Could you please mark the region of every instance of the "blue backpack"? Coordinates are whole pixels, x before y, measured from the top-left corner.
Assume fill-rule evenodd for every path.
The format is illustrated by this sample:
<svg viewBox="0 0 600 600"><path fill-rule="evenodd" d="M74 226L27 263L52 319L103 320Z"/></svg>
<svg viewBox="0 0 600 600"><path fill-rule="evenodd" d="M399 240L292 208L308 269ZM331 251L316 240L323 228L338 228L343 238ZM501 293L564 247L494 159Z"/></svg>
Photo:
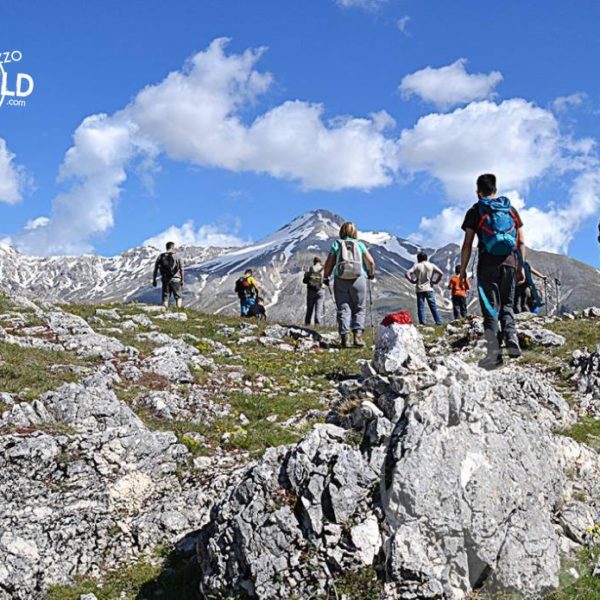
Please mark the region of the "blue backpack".
<svg viewBox="0 0 600 600"><path fill-rule="evenodd" d="M518 221L515 213L508 198L502 196L497 198L481 198L478 202L480 218L477 230L480 237L480 242L486 252L492 255L501 256L509 255L517 249L518 231Z"/></svg>

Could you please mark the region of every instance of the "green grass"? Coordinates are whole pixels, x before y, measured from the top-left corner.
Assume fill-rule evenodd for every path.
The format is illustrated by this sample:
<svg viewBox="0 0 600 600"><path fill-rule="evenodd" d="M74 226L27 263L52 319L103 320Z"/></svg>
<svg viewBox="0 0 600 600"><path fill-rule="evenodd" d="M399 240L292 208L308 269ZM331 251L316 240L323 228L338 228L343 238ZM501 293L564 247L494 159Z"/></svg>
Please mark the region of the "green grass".
<svg viewBox="0 0 600 600"><path fill-rule="evenodd" d="M0 366L0 391L17 394L20 400L29 401L38 397L44 392L55 389L64 383L77 381L77 377L74 373L67 371L50 372L49 367L56 364L73 365L83 365L92 363L83 361L70 352L54 351L31 348L24 348L17 345L0 342L0 356L3 362Z"/></svg>
<svg viewBox="0 0 600 600"><path fill-rule="evenodd" d="M546 600L598 600L600 597L600 578L593 575L593 569L600 554L600 545L594 547L585 549L580 552L576 561L567 563L561 574L561 584L559 590L547 596ZM575 568L579 574L579 578L575 580L567 571L571 567Z"/></svg>
<svg viewBox="0 0 600 600"><path fill-rule="evenodd" d="M158 418L146 411L138 410L138 414L151 429L173 431L194 455L210 455L218 448L226 450L244 450L259 456L266 448L297 442L305 432L305 428L289 429L276 422L267 421L265 417L276 414L281 421L299 412L305 412L310 408L324 408L321 404L312 397L292 398L284 394L269 398L266 394L248 395L235 393L228 396L232 407L232 415L221 418L210 424L184 420L167 420ZM197 433L205 438L205 442L198 442L185 434ZM242 425L239 418L241 412L248 418L249 423Z"/></svg>
<svg viewBox="0 0 600 600"><path fill-rule="evenodd" d="M596 345L600 343L600 320L596 319L578 319L576 320L565 320L557 321L548 325L547 329L565 337L566 341L565 345L557 348L551 349L550 353L556 357L570 360L573 351L587 346L589 350L593 350Z"/></svg>
<svg viewBox="0 0 600 600"><path fill-rule="evenodd" d="M268 447L297 442L305 431L305 427L290 429L282 426L280 422L296 415L301 415L312 409L325 410L320 398L332 388L332 383L359 374L357 359L371 357L371 348L349 350L342 352L314 351L302 354L264 346L258 343L239 345L237 340L248 334L239 328L242 323L257 325L250 334L259 335L274 322L249 321L234 317L208 315L186 308L187 322L157 319L155 313L146 313L161 332L176 338L182 337L206 356L211 356L212 348L204 342L186 339L186 334L219 341L232 350L236 357L213 357L221 373L223 368L238 369L244 373L244 378L255 386L252 394L243 394L232 385L230 390L209 371L194 370L196 383L202 387L213 402L229 403L233 413L211 424L199 423L185 420L179 421L163 420L145 410L137 410L140 417L153 429L174 431L193 454L210 454L217 446L227 450L239 449L248 451L255 455L262 453ZM139 380L134 384L122 383L116 387L116 392L121 399L131 404L137 395L149 389L159 389ZM136 339L137 334L145 329L113 334L121 341L138 349L143 357L155 347L153 343ZM87 319L95 316L97 307L92 305L64 305L64 309ZM143 312L136 304L102 306L101 308L116 308L123 318ZM203 445L184 435L191 432L201 434L206 440ZM236 331L230 336L223 335L222 326L232 327ZM250 422L242 426L239 417L243 413ZM371 333L368 329L365 336L367 342L371 342ZM273 423L266 419L274 414L278 419ZM263 380L264 388L257 388L256 383ZM293 346L298 342L286 340Z"/></svg>
<svg viewBox="0 0 600 600"><path fill-rule="evenodd" d="M9 297L3 294L0 294L0 313L4 313L16 310L16 306L9 298Z"/></svg>
<svg viewBox="0 0 600 600"><path fill-rule="evenodd" d="M582 417L578 422L568 429L558 432L562 434L562 435L570 437L579 442L584 443L592 447L598 452L600 452L600 420L589 416L587 417Z"/></svg>
<svg viewBox="0 0 600 600"><path fill-rule="evenodd" d="M173 550L167 547L158 547L155 552L155 560L141 559L134 564L110 571L100 581L84 577L78 577L72 585L61 585L51 586L44 600L78 600L82 594L91 593L95 594L99 600L134 600L138 598L168 600L200 600L199 589L200 576L198 567L193 556Z"/></svg>
<svg viewBox="0 0 600 600"><path fill-rule="evenodd" d="M376 573L372 567L365 567L357 571L347 571L335 581L335 591L331 590L328 596L329 600L345 595L351 600L378 600L381 596L383 586Z"/></svg>
<svg viewBox="0 0 600 600"><path fill-rule="evenodd" d="M160 576L161 569L159 565L152 564L147 560L142 560L137 563L123 568L107 572L101 583L93 579L82 577L76 578L74 585L61 585L51 586L44 600L78 600L82 594L91 593L95 594L99 600L134 600L138 595L140 590L147 582L152 581Z"/></svg>

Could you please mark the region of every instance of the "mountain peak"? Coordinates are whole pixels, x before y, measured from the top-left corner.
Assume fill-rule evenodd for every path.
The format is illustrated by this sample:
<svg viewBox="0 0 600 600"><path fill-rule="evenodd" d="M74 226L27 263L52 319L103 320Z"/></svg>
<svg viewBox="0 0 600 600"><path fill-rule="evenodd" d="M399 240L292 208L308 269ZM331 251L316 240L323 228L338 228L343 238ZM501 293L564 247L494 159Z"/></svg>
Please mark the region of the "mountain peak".
<svg viewBox="0 0 600 600"><path fill-rule="evenodd" d="M330 211L323 209L317 209L300 214L287 224L278 230L280 232L290 233L302 228L311 227L316 229L329 228L337 228L345 221L342 217Z"/></svg>

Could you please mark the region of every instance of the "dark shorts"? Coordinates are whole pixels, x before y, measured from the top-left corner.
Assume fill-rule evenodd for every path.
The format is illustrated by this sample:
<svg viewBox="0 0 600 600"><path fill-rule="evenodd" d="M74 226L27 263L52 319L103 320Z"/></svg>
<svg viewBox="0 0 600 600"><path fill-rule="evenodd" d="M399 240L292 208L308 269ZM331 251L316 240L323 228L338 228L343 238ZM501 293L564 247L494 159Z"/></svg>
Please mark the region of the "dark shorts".
<svg viewBox="0 0 600 600"><path fill-rule="evenodd" d="M181 281L178 279L174 279L167 282L162 282L162 302L164 303L168 301L171 293L177 301L182 298L181 290Z"/></svg>

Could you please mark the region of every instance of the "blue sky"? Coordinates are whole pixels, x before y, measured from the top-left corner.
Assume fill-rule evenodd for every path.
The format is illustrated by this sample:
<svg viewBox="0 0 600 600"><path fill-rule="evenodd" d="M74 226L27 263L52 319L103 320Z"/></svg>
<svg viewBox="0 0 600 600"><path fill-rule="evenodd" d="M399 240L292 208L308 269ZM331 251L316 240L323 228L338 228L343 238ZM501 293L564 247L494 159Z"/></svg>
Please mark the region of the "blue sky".
<svg viewBox="0 0 600 600"><path fill-rule="evenodd" d="M364 230L385 230L435 246L455 239L462 215L473 199L473 178L479 171L497 171L501 186L522 210L528 239L538 248L562 251L600 267L596 235L600 185L596 142L600 137L600 83L593 75L593 57L600 55L600 29L591 25L600 19L600 5L592 0L544 2L543 12L534 1L400 0L215 0L41 1L22 0L2 7L0 51L20 50L22 61L4 65L10 88L18 71L30 74L36 85L25 106L0 106L0 235L24 251L114 254L151 238L162 242L164 231L196 243L230 243L264 236L306 210L324 207L350 218Z"/></svg>

